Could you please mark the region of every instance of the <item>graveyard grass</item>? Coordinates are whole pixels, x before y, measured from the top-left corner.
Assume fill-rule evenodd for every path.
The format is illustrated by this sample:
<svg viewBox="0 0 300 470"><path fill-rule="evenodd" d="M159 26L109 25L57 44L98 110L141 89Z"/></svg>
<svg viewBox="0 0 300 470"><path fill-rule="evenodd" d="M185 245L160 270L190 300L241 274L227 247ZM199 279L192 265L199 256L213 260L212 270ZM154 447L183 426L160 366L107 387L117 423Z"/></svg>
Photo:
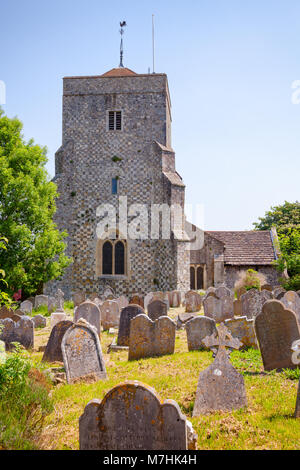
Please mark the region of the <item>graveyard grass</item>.
<svg viewBox="0 0 300 470"><path fill-rule="evenodd" d="M127 361L128 352L112 352L108 355L106 350L114 337L106 332L101 332L101 343L109 379L97 383L63 384L51 387L50 396L53 402L53 410L45 419L42 431L34 440L33 444L36 449L70 449L74 450L79 448L79 431L78 420L88 402L95 398L102 399L110 388L126 380L138 380L152 386L162 399L174 399L179 405L182 411L191 422L198 435L198 450L261 449L300 449L299 435L300 431L300 420L293 417L294 413L299 375L299 370L280 372L264 372L259 351L250 348L247 352L234 351L231 355L232 363L244 377L249 408L230 412L218 412L205 416L193 418L192 415L199 373L212 363L212 353L203 351L188 352L185 330L178 330L176 334L175 354L156 358L143 359L135 361ZM51 328L47 328L35 330L35 351L41 345L46 345ZM43 369L62 366L60 363L46 364L41 363L43 352L32 351L31 358L36 366ZM174 318L184 309L171 309L170 316ZM72 310L68 308L66 313L71 314Z"/></svg>

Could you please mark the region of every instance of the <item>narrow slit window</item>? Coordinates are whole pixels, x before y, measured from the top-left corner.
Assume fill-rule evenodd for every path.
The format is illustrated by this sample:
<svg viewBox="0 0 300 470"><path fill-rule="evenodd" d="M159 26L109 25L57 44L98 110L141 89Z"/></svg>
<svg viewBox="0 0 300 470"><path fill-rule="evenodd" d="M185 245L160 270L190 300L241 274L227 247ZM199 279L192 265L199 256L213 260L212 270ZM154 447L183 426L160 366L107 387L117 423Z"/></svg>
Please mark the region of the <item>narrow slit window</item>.
<svg viewBox="0 0 300 470"><path fill-rule="evenodd" d="M116 178L112 178L112 194L118 194L118 179Z"/></svg>
<svg viewBox="0 0 300 470"><path fill-rule="evenodd" d="M109 118L108 126L109 130L122 130L122 112L120 111L109 111L109 113L108 120Z"/></svg>

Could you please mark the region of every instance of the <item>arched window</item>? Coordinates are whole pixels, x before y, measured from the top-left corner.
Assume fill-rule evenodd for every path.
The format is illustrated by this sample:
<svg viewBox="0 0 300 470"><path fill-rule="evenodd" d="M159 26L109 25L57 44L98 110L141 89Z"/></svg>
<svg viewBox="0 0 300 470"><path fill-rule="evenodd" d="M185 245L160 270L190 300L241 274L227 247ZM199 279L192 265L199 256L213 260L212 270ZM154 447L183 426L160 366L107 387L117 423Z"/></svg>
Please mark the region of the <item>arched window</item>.
<svg viewBox="0 0 300 470"><path fill-rule="evenodd" d="M195 269L192 265L190 268L190 288L191 290L195 290Z"/></svg>
<svg viewBox="0 0 300 470"><path fill-rule="evenodd" d="M115 244L115 274L117 274L121 275L125 273L125 251L123 242L119 241Z"/></svg>
<svg viewBox="0 0 300 470"><path fill-rule="evenodd" d="M126 241L117 239L111 240L98 240L97 249L96 271L97 275L126 275L127 249Z"/></svg>
<svg viewBox="0 0 300 470"><path fill-rule="evenodd" d="M108 241L103 244L102 257L102 273L105 274L113 274L112 268L113 266L113 247L112 242Z"/></svg>

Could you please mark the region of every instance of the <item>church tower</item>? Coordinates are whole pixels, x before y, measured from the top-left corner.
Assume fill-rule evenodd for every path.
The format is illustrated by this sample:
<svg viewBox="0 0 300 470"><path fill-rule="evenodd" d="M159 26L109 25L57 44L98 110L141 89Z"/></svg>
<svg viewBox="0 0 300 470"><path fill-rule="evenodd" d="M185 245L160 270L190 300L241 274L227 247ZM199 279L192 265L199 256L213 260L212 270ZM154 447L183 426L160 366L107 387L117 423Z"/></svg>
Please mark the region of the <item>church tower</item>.
<svg viewBox="0 0 300 470"><path fill-rule="evenodd" d="M138 74L127 68L119 67L97 76L66 77L63 81L63 120L62 145L55 155L55 182L58 187L57 211L55 221L60 229L69 232L67 254L74 259L61 281L53 281L45 287L48 294L60 287L65 293L66 298L70 298L75 291L82 290L88 295L94 292L102 293L107 285L113 288L117 295L129 295L134 292L145 293L157 290L167 291L175 289L188 291L190 282L188 241L181 224L171 216L171 237L155 236L151 232L152 208L161 205L168 207L175 204L182 209L182 216L184 220L184 200L185 188L182 179L175 169L175 155L171 145L171 106L167 76L163 74ZM103 205L115 208L117 221L120 222L120 203L127 212L128 229L118 227L114 234L104 236L99 229L104 216ZM144 221L140 237L130 237L137 215Z"/></svg>

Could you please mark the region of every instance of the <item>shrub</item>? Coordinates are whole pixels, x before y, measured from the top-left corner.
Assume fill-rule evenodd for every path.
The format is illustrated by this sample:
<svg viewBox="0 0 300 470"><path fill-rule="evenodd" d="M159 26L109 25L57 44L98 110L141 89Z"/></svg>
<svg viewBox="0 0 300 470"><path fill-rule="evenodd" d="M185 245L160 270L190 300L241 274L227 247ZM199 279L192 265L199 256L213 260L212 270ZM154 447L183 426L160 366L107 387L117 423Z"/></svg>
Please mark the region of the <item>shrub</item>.
<svg viewBox="0 0 300 470"><path fill-rule="evenodd" d="M235 283L234 288L235 292L236 292L243 287L247 290L254 288L258 290L261 290L261 286L266 283L266 279L264 275L252 269L248 269L247 271L241 271L237 280Z"/></svg>
<svg viewBox="0 0 300 470"><path fill-rule="evenodd" d="M25 353L24 354L17 346L15 352L11 353L5 362L0 365L0 446L5 449L34 449L36 439L42 428L45 416L52 411L52 403L48 395L50 385L45 377L41 372L34 368Z"/></svg>

